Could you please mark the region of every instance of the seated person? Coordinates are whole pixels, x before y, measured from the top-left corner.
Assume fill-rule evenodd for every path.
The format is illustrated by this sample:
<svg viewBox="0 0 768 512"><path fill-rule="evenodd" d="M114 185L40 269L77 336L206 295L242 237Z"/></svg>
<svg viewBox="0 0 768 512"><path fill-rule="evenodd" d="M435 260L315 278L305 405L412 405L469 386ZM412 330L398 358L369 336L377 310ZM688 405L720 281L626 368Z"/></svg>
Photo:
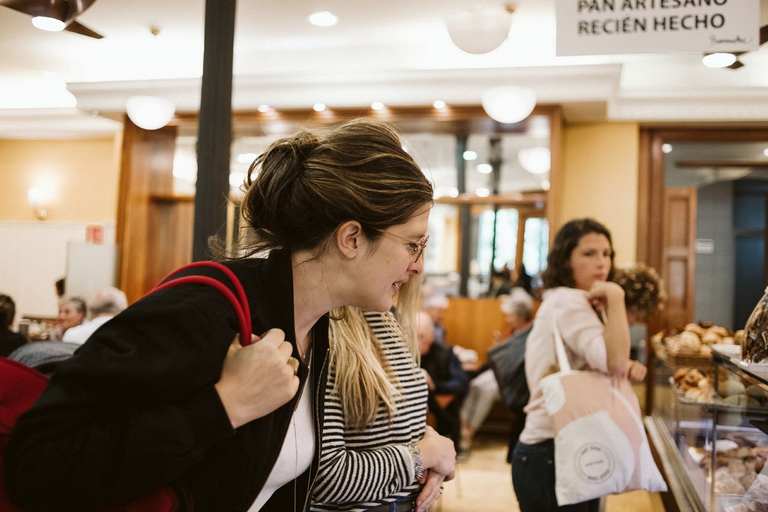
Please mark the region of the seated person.
<svg viewBox="0 0 768 512"><path fill-rule="evenodd" d="M89 311L90 317L90 321L70 328L63 334L62 341L73 343L82 344L102 325L119 313L127 308L128 305L125 293L114 287L108 287L97 292L91 301Z"/></svg>
<svg viewBox="0 0 768 512"><path fill-rule="evenodd" d="M424 301L424 311L428 313L434 326L434 339L437 343L446 344L446 335L444 323L445 313L449 305L448 300L445 295L439 294L434 294L426 297Z"/></svg>
<svg viewBox="0 0 768 512"><path fill-rule="evenodd" d="M74 343L50 341L37 341L20 347L13 351L8 358L30 367L48 376L52 375L59 363L69 359L80 345Z"/></svg>
<svg viewBox="0 0 768 512"><path fill-rule="evenodd" d="M462 438L461 448L463 453L470 449L475 434L488 415L494 403L500 399L499 386L493 371L489 367L471 380L468 393L461 410ZM530 331L533 317L533 299L523 288L513 288L510 295L503 296L500 303L500 307L505 316L506 330L510 333L510 337L521 335ZM524 425L524 417L521 426Z"/></svg>
<svg viewBox="0 0 768 512"><path fill-rule="evenodd" d="M435 343L434 330L434 325L429 314L423 311L417 314L417 327L419 336L421 359L421 366L424 371L429 391L428 402L428 409L435 416L437 432L447 436L453 440L456 452L459 448L461 432L459 412L468 388L468 377L450 345ZM438 399L438 395L452 395L452 399L447 404L441 405Z"/></svg>
<svg viewBox="0 0 768 512"><path fill-rule="evenodd" d="M83 323L87 314L87 308L85 300L80 297L74 296L69 296L59 300L57 320L56 323L49 333L50 341L62 341L64 333L69 329Z"/></svg>
<svg viewBox="0 0 768 512"><path fill-rule="evenodd" d="M11 331L10 328L13 323L16 311L15 308L15 303L11 297L0 293L0 357L6 357L17 348L26 344L27 340L23 335L16 332Z"/></svg>

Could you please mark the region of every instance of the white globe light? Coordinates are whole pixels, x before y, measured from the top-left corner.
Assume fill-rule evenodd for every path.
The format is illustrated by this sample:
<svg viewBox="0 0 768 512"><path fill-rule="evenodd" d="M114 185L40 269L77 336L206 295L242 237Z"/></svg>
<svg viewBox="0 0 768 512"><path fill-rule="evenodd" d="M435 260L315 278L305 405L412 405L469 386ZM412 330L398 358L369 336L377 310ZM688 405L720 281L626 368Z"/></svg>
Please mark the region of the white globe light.
<svg viewBox="0 0 768 512"><path fill-rule="evenodd" d="M56 32L61 31L67 26L64 22L56 18L49 17L43 16L34 16L31 21L33 25L37 28L42 30Z"/></svg>
<svg viewBox="0 0 768 512"><path fill-rule="evenodd" d="M524 148L519 150L517 156L522 167L527 171L533 174L544 174L549 172L551 164L551 155L549 147L531 147L529 148Z"/></svg>
<svg viewBox="0 0 768 512"><path fill-rule="evenodd" d="M521 121L529 116L533 110L536 104L536 94L534 90L526 87L512 86L501 86L488 89L483 93L482 100L482 105L486 113L494 120L503 123L515 123Z"/></svg>
<svg viewBox="0 0 768 512"><path fill-rule="evenodd" d="M736 56L731 53L712 53L704 56L702 59L703 64L708 67L713 68L722 68L730 66L736 62Z"/></svg>
<svg viewBox="0 0 768 512"><path fill-rule="evenodd" d="M128 99L126 106L127 115L134 124L143 129L148 130L156 130L168 124L175 112L175 106L173 102L162 98L151 96L133 96Z"/></svg>
<svg viewBox="0 0 768 512"><path fill-rule="evenodd" d="M467 53L476 54L482 54L487 53L497 48L507 39L511 25L511 17L507 12L478 7L471 9L466 9L456 12L448 18L446 24L449 36L456 46Z"/></svg>

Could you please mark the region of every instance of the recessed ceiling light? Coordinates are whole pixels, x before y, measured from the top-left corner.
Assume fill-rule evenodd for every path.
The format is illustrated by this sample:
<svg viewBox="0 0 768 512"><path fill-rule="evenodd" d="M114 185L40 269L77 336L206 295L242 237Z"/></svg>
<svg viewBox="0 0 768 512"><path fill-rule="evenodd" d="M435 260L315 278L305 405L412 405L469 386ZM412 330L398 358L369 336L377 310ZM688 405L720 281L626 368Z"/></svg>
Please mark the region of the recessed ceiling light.
<svg viewBox="0 0 768 512"><path fill-rule="evenodd" d="M663 143L661 149L663 153L667 154L673 151L673 147L671 144L667 143L664 144Z"/></svg>
<svg viewBox="0 0 768 512"><path fill-rule="evenodd" d="M373 102L371 105L371 109L376 110L376 111L381 110L384 108L384 104L381 102Z"/></svg>
<svg viewBox="0 0 768 512"><path fill-rule="evenodd" d="M491 194L490 193L489 189L485 188L479 188L477 189L476 190L476 195L480 197L487 197Z"/></svg>
<svg viewBox="0 0 768 512"><path fill-rule="evenodd" d="M42 16L34 16L31 21L34 26L39 29L47 31L51 31L56 32L61 31L67 26L64 22L58 19L50 17Z"/></svg>
<svg viewBox="0 0 768 512"><path fill-rule="evenodd" d="M712 53L704 56L702 59L703 64L708 67L713 68L722 68L730 66L736 62L736 56L731 53Z"/></svg>
<svg viewBox="0 0 768 512"><path fill-rule="evenodd" d="M446 107L446 103L444 101L440 100L437 100L433 102L433 107L436 109L442 109Z"/></svg>
<svg viewBox="0 0 768 512"><path fill-rule="evenodd" d="M766 148L763 153L764 153L765 156L768 156L768 148Z"/></svg>
<svg viewBox="0 0 768 512"><path fill-rule="evenodd" d="M270 106L265 104L262 104L258 106L257 109L259 112L264 113L268 112L270 110Z"/></svg>
<svg viewBox="0 0 768 512"><path fill-rule="evenodd" d="M469 151L464 151L463 156L464 160L470 161L475 160L476 160L478 156L476 152L475 151L467 150Z"/></svg>
<svg viewBox="0 0 768 512"><path fill-rule="evenodd" d="M313 109L314 111L319 112L326 110L326 105L318 102L319 103L314 104Z"/></svg>
<svg viewBox="0 0 768 512"><path fill-rule="evenodd" d="M490 174L492 171L492 167L490 164L484 163L483 164L479 164L477 167L477 171L483 174Z"/></svg>
<svg viewBox="0 0 768 512"><path fill-rule="evenodd" d="M338 21L338 19L335 15L328 11L320 11L309 15L308 19L313 25L323 27L328 27L336 25Z"/></svg>

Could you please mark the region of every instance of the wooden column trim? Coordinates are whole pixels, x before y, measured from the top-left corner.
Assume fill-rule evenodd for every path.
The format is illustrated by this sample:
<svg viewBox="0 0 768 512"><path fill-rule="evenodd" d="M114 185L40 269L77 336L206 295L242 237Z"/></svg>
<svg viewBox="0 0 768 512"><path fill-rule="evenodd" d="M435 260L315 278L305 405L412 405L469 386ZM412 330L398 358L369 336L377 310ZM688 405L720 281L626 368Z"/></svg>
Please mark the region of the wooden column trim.
<svg viewBox="0 0 768 512"><path fill-rule="evenodd" d="M148 261L148 235L153 226L151 220L151 195L156 194L171 194L173 187L173 160L177 130L176 126L167 126L158 130L149 131L139 128L125 115L121 164L119 183L118 212L116 236L119 247L118 286L125 292L130 303L139 299L154 283L147 284L145 277L152 262Z"/></svg>

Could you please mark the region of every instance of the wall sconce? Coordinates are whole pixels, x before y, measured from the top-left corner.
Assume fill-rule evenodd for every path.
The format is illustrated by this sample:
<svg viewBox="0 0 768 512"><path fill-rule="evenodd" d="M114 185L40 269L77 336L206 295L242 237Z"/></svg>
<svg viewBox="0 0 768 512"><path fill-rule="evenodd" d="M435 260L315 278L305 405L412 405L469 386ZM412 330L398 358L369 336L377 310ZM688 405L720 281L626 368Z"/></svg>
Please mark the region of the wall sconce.
<svg viewBox="0 0 768 512"><path fill-rule="evenodd" d="M41 190L37 187L33 187L28 189L27 194L29 204L32 208L38 220L45 220L48 215L47 209L42 208L43 194Z"/></svg>

